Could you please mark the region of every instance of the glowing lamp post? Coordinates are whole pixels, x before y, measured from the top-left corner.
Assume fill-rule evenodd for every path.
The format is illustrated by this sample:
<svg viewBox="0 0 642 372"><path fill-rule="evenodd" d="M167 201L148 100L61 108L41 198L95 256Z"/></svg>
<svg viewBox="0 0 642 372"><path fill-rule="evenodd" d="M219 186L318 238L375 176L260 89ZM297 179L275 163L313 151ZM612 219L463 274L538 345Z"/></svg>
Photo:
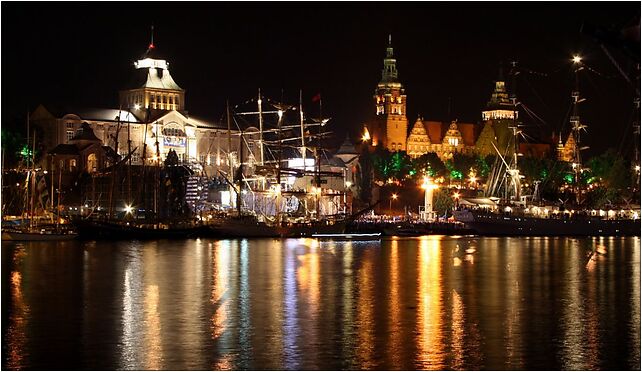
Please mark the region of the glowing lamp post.
<svg viewBox="0 0 642 372"><path fill-rule="evenodd" d="M345 184L346 189L343 195L344 201L343 199L344 209L344 214L347 214L348 211L347 206L347 194L350 190L351 185L352 187L352 182L350 181L346 181Z"/></svg>
<svg viewBox="0 0 642 372"><path fill-rule="evenodd" d="M398 197L399 196L395 193L394 192L391 196L389 203L390 201L389 208L390 214L392 217L392 201L397 199Z"/></svg>
<svg viewBox="0 0 642 372"><path fill-rule="evenodd" d="M433 190L439 187L433 183L430 177L425 176L423 180L423 184L421 186L425 191L424 206L424 210L422 218L424 221L428 221L430 219L434 219L433 204Z"/></svg>
<svg viewBox="0 0 642 372"><path fill-rule="evenodd" d="M457 209L459 205L459 201L460 195L458 192L455 192L453 195L455 207L455 209Z"/></svg>

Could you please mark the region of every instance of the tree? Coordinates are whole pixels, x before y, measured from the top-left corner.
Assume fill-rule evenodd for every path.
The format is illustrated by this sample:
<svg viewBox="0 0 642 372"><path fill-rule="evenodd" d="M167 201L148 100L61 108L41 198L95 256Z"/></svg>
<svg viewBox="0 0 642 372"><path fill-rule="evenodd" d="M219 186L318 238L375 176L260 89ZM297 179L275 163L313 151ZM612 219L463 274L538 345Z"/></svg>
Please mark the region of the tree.
<svg viewBox="0 0 642 372"><path fill-rule="evenodd" d="M446 172L446 168L443 162L439 158L436 153L429 152L422 155L416 158L411 160L411 167L415 172L415 177L423 177L424 175L428 175L434 178L441 176L444 176Z"/></svg>

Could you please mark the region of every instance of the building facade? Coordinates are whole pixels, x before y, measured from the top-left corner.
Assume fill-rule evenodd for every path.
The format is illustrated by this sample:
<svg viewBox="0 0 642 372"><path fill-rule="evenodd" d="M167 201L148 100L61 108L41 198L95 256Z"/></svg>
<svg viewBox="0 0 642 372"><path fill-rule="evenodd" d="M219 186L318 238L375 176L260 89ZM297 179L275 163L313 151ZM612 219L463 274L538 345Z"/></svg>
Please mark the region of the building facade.
<svg viewBox="0 0 642 372"><path fill-rule="evenodd" d="M511 156L515 149L515 138L519 127L518 112L507 91L506 84L501 71L490 98L484 110L481 111L481 123L466 123L455 120L447 122L428 120L418 117L409 132L406 111L407 96L399 79L390 38L389 37L381 80L376 87L374 98L375 118L363 124L361 140L373 146L380 145L391 151L406 151L410 157L418 157L429 152L436 153L442 161L450 160L457 153L468 155L496 155L499 149L504 155L508 149ZM551 148L550 144L540 143L520 143L518 151L528 156L544 157L549 155Z"/></svg>
<svg viewBox="0 0 642 372"><path fill-rule="evenodd" d="M156 57L154 48L151 44L144 56L134 63L134 74L133 85L120 92L120 108L90 108L66 107L40 104L30 116L30 123L42 130L45 149L52 149L61 144L69 145L85 125L89 126L102 145L111 147L122 159L130 153L133 165L150 164L163 161L171 150L177 154L181 162L186 163L210 176L217 175L219 170L229 172L230 160L234 166L238 163L239 131L233 130L229 133L226 125L196 117L185 110L185 90L176 84L169 71L169 64L166 60ZM244 158L248 158L253 155L246 150ZM91 169L81 169L81 171L91 171Z"/></svg>
<svg viewBox="0 0 642 372"><path fill-rule="evenodd" d="M395 58L391 40L391 36L389 36L381 79L377 86L373 98L375 102L376 110L376 116L364 125L364 131L368 130L373 146L380 144L391 151L406 151L408 120L406 116L406 95L403 86L399 81Z"/></svg>

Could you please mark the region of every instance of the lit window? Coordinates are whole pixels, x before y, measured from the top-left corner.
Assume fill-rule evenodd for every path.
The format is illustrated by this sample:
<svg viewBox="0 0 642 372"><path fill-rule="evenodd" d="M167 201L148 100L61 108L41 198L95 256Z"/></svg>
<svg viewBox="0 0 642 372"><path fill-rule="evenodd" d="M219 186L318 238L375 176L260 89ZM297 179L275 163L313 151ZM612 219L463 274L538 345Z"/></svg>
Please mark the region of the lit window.
<svg viewBox="0 0 642 372"><path fill-rule="evenodd" d="M74 130L68 130L66 131L67 141L69 141L73 138L75 134Z"/></svg>

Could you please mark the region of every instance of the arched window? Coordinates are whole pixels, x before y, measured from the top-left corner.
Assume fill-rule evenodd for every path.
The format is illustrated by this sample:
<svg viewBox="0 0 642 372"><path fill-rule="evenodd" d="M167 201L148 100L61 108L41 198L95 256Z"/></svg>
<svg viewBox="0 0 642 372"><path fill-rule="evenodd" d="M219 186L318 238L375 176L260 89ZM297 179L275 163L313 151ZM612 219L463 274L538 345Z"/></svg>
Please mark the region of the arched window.
<svg viewBox="0 0 642 372"><path fill-rule="evenodd" d="M90 173L95 172L97 169L98 163L97 158L95 153L91 153L93 154L89 154L87 158L87 171Z"/></svg>

